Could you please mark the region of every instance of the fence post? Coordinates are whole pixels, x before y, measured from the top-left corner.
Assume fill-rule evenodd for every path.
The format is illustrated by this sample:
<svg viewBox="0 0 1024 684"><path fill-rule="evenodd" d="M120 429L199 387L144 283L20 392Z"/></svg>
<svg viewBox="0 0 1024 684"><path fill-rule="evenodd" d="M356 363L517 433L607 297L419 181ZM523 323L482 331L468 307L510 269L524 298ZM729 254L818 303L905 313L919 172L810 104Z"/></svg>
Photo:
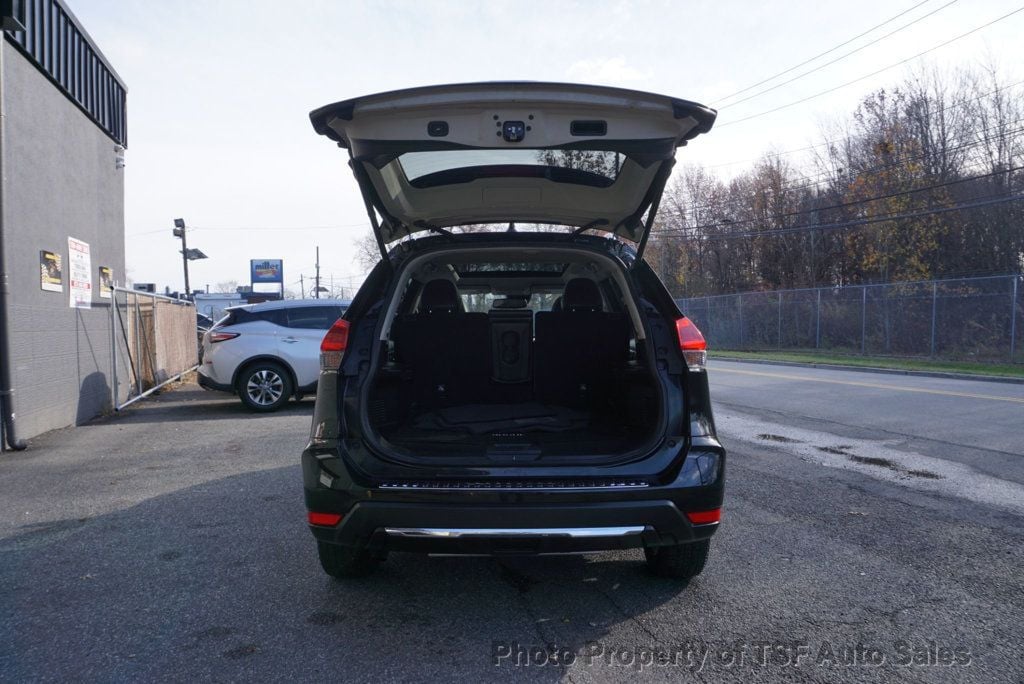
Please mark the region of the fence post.
<svg viewBox="0 0 1024 684"><path fill-rule="evenodd" d="M134 307L135 321L134 339L136 352L135 359L136 390L138 395L141 395L143 391L142 380L142 365L141 332L142 326L141 313L139 303L139 295L135 295Z"/></svg>
<svg viewBox="0 0 1024 684"><path fill-rule="evenodd" d="M781 289L778 293L778 331L777 335L778 339L778 349L782 349L782 293Z"/></svg>
<svg viewBox="0 0 1024 684"><path fill-rule="evenodd" d="M862 336L861 351L862 355L866 354L866 298L867 286L862 284Z"/></svg>
<svg viewBox="0 0 1024 684"><path fill-rule="evenodd" d="M1011 315L1010 338L1010 362L1014 362L1015 352L1016 324L1016 313L1018 298L1018 284L1019 276L1014 275L1012 279Z"/></svg>
<svg viewBox="0 0 1024 684"><path fill-rule="evenodd" d="M711 335L711 330L712 326L711 319L711 307L710 296L706 296L706 325L707 329L706 331L709 336Z"/></svg>
<svg viewBox="0 0 1024 684"><path fill-rule="evenodd" d="M112 288L110 294L111 294L110 307L110 329L111 333L110 337L111 349L111 375L110 379L111 391L111 410L117 410L118 385L117 376L117 346L116 323L117 290Z"/></svg>
<svg viewBox="0 0 1024 684"><path fill-rule="evenodd" d="M937 282L933 281L933 295L932 310L931 327L930 350L930 356L934 357L936 350L936 327L937 305Z"/></svg>
<svg viewBox="0 0 1024 684"><path fill-rule="evenodd" d="M738 296L739 324L739 346L741 350L744 349L744 332L743 309L743 303L742 292Z"/></svg>
<svg viewBox="0 0 1024 684"><path fill-rule="evenodd" d="M816 336L815 349L820 349L820 320L821 298L821 290L817 288L816 293Z"/></svg>

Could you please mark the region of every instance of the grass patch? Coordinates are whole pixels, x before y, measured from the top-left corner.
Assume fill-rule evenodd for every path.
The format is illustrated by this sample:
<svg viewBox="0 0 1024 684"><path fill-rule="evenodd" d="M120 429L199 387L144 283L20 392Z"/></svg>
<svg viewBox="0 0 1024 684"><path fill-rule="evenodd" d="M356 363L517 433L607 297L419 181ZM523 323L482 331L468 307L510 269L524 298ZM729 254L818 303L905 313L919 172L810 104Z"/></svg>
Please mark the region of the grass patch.
<svg viewBox="0 0 1024 684"><path fill-rule="evenodd" d="M864 367L885 368L901 370L933 371L1024 378L1024 364L994 363L990 364L971 362L910 359L890 357L868 357L826 353L757 351L758 352L720 350L711 352L711 357L724 359L733 358L743 360L787 361L799 363L817 363Z"/></svg>

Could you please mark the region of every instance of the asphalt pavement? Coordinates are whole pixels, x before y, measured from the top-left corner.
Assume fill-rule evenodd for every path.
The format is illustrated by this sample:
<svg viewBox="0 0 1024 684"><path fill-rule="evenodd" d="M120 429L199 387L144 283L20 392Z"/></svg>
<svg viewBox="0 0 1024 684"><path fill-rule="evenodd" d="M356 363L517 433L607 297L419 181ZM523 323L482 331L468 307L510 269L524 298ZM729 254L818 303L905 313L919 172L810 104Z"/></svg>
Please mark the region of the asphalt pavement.
<svg viewBox="0 0 1024 684"><path fill-rule="evenodd" d="M235 399L187 387L163 394L121 415L34 439L30 451L0 455L0 681L284 680L333 681L516 679L603 681L631 678L736 681L1021 682L1024 678L1019 636L1024 627L1022 437L1024 386L716 362L710 370L721 437L729 450L726 514L704 574L685 588L647 574L639 552L534 558L438 558L394 553L372 577L339 584L321 573L304 519L298 456L307 435L312 405L307 400L270 416L249 415Z"/></svg>

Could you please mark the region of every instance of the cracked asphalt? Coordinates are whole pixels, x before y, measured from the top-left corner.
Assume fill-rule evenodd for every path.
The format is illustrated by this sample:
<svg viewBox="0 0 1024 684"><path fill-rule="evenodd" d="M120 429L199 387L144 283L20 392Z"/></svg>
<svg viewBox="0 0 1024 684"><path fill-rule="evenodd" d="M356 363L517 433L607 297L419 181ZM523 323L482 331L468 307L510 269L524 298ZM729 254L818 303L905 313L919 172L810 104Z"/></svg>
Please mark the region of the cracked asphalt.
<svg viewBox="0 0 1024 684"><path fill-rule="evenodd" d="M313 406L307 400L268 417L249 414L232 398L182 386L117 417L35 438L29 451L0 455L0 681L397 680L535 679L582 682L633 678L714 681L1021 682L1024 676L1020 645L1024 617L1021 458L1024 405L953 395L1020 396L1024 387L971 382L951 388L917 378L716 363L711 370L721 435L729 451L726 513L704 574L685 588L647 574L639 552L510 559L427 557L394 553L374 576L341 584L322 574L304 519L298 461ZM907 392L893 387L937 388L935 393Z"/></svg>

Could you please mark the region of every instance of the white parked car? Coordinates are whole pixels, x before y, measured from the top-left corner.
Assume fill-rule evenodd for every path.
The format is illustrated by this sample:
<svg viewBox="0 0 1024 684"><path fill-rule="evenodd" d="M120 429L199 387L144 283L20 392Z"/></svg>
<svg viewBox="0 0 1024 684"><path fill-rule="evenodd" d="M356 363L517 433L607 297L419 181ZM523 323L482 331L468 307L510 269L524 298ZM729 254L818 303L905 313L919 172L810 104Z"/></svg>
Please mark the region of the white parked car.
<svg viewBox="0 0 1024 684"><path fill-rule="evenodd" d="M320 369L320 344L326 332L347 309L350 301L331 299L276 301L233 307L201 339L198 384L207 389L236 393L247 408L263 412L277 410L293 396L298 397L315 391Z"/></svg>

